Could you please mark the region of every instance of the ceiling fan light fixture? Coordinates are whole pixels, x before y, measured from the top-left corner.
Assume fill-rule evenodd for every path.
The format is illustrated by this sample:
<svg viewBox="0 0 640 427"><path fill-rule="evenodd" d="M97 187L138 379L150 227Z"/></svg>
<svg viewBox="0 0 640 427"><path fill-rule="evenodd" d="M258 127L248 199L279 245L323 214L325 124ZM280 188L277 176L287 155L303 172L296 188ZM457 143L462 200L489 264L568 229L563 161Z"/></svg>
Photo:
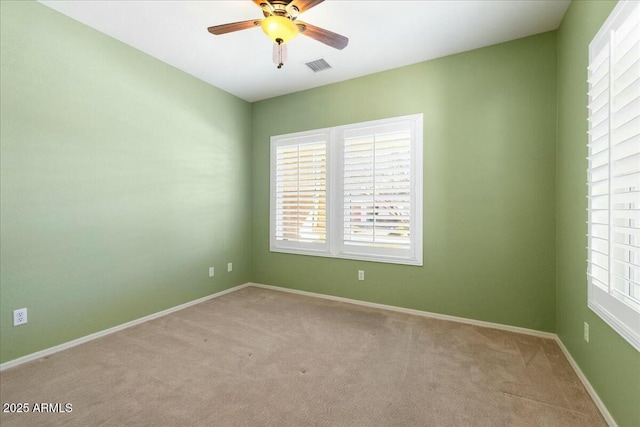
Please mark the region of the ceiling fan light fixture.
<svg viewBox="0 0 640 427"><path fill-rule="evenodd" d="M265 34L276 44L284 44L296 37L299 32L298 28L294 22L284 16L272 15L262 20L261 26Z"/></svg>

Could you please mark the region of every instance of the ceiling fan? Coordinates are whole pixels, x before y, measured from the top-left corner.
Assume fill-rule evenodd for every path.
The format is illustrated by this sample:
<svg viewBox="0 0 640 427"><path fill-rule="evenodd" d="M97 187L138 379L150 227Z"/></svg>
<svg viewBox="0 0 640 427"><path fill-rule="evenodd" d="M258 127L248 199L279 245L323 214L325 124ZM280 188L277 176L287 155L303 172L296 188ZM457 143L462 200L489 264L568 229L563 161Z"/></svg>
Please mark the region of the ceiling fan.
<svg viewBox="0 0 640 427"><path fill-rule="evenodd" d="M347 46L349 39L344 36L298 20L298 15L325 1L323 0L251 0L262 9L264 19L256 19L207 27L210 34L219 35L261 26L266 35L274 42L274 59L279 69L283 66L287 56L286 44L300 33L339 50L343 49Z"/></svg>

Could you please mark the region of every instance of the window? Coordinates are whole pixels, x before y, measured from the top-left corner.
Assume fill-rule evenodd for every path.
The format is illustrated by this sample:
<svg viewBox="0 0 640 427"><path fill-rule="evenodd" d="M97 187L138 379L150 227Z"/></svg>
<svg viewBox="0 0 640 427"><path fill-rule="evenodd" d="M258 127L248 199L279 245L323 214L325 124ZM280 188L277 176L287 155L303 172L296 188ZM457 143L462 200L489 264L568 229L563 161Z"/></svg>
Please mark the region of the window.
<svg viewBox="0 0 640 427"><path fill-rule="evenodd" d="M416 265L422 265L422 115L408 116L271 137L271 188L270 251Z"/></svg>
<svg viewBox="0 0 640 427"><path fill-rule="evenodd" d="M272 192L274 196L272 200L272 238L282 250L302 250L325 253L328 247L327 240L327 154L329 134L325 133L311 134L279 138L277 143L272 143L272 172L275 171L275 175L272 179Z"/></svg>
<svg viewBox="0 0 640 427"><path fill-rule="evenodd" d="M617 6L591 43L589 49L588 83L589 87L588 205L588 306L640 352L640 3L622 1Z"/></svg>

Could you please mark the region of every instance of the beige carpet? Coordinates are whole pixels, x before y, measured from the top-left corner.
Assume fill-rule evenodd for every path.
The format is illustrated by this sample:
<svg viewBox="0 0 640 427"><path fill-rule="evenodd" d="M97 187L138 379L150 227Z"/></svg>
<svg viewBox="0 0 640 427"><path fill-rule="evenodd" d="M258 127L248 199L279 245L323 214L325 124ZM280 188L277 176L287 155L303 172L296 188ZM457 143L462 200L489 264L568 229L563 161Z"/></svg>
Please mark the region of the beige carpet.
<svg viewBox="0 0 640 427"><path fill-rule="evenodd" d="M59 425L236 426L600 426L606 424L554 341L540 338L251 287L0 373L0 394L2 403L15 402L72 404L72 412L60 413L0 414L1 426Z"/></svg>

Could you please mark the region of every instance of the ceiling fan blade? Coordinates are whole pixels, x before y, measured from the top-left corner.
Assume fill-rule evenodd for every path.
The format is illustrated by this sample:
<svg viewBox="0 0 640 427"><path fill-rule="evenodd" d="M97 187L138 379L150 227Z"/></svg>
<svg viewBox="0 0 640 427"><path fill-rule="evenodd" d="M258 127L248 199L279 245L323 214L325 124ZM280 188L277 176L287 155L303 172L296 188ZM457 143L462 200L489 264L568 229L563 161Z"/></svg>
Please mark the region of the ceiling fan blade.
<svg viewBox="0 0 640 427"><path fill-rule="evenodd" d="M288 9L294 7L298 9L299 13L301 13L312 8L313 7L323 2L325 0L292 0L287 6Z"/></svg>
<svg viewBox="0 0 640 427"><path fill-rule="evenodd" d="M305 23L304 22L296 21L296 25L299 27L300 33L337 49L342 50L348 45L349 39L346 37L328 30Z"/></svg>
<svg viewBox="0 0 640 427"><path fill-rule="evenodd" d="M241 30L252 28L260 25L261 21L260 19L250 20L232 23L225 24L214 26L208 27L208 31L212 34L219 35Z"/></svg>

